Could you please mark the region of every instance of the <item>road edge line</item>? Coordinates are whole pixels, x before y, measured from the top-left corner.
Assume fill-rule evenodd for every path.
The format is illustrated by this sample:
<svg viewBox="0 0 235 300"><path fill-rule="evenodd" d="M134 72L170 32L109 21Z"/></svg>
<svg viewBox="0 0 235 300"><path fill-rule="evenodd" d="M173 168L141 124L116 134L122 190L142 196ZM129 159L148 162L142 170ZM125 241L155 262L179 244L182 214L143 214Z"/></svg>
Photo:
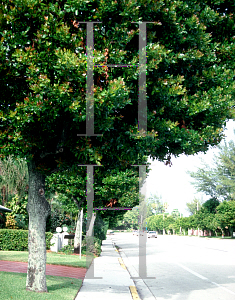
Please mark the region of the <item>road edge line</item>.
<svg viewBox="0 0 235 300"><path fill-rule="evenodd" d="M141 300L138 294L137 290L135 286L131 286L129 287L133 300Z"/></svg>
<svg viewBox="0 0 235 300"><path fill-rule="evenodd" d="M127 269L121 257L117 259L119 260L119 262L123 269L127 270Z"/></svg>

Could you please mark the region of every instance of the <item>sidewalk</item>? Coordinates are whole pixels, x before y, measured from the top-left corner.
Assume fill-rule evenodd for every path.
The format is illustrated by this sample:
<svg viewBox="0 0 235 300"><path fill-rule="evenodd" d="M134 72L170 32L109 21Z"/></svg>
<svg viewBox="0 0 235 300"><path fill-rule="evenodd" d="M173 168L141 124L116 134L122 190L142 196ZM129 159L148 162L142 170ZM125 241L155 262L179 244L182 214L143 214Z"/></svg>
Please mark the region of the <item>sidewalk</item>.
<svg viewBox="0 0 235 300"><path fill-rule="evenodd" d="M102 251L100 257L94 259L94 268L90 267L86 274L83 284L74 300L89 300L93 299L98 300L121 300L119 299L126 300L140 299L136 293L135 286L133 281L130 277L130 275L124 265L121 265L122 261L118 253L112 243L111 237L107 236L107 239L102 241ZM102 277L102 279L95 278L93 279L90 277Z"/></svg>

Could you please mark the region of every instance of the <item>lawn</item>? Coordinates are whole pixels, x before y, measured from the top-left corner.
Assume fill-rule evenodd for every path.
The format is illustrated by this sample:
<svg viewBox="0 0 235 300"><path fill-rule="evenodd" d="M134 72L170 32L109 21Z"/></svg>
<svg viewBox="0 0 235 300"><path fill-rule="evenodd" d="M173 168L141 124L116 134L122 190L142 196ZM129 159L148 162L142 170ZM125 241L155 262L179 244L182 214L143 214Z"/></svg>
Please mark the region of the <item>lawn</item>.
<svg viewBox="0 0 235 300"><path fill-rule="evenodd" d="M1 279L0 282L0 299L5 300L38 300L74 300L75 297L82 284L82 280L80 279L69 278L65 277L53 276L46 275L46 278L48 293L38 293L26 291L26 279L27 273L0 272Z"/></svg>
<svg viewBox="0 0 235 300"><path fill-rule="evenodd" d="M214 239L226 239L233 240L235 239L230 237L232 236L226 236L223 238L221 237L223 236L216 236L218 237L214 236L200 236L200 238L205 238Z"/></svg>
<svg viewBox="0 0 235 300"><path fill-rule="evenodd" d="M81 261L79 255L61 254L54 252L47 252L47 259L46 264L60 265L86 268L86 258L85 256L81 256ZM28 251L0 251L0 260L13 261L24 262L28 262Z"/></svg>

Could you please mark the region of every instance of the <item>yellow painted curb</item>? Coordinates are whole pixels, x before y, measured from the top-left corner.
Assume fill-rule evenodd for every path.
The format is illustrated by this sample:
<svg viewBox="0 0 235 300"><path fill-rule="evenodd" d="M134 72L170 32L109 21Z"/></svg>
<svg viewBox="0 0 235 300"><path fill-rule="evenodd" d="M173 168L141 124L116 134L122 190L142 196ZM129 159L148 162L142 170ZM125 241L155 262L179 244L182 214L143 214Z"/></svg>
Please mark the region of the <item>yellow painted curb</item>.
<svg viewBox="0 0 235 300"><path fill-rule="evenodd" d="M126 267L122 259L120 258L118 258L120 264L123 268L124 269L126 270Z"/></svg>
<svg viewBox="0 0 235 300"><path fill-rule="evenodd" d="M130 290L133 300L141 300L139 296L135 286L130 286L130 288L129 286Z"/></svg>

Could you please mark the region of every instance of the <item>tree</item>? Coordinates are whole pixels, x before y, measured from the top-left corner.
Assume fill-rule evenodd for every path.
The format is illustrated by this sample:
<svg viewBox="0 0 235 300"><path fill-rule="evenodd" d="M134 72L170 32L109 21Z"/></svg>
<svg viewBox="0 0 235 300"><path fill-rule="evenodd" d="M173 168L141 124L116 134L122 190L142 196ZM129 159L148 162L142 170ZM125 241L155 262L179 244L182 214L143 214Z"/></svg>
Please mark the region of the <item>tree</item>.
<svg viewBox="0 0 235 300"><path fill-rule="evenodd" d="M195 214L197 211L198 210L200 209L202 205L201 201L195 198L196 199L194 199L190 202L186 203L187 209L191 214Z"/></svg>
<svg viewBox="0 0 235 300"><path fill-rule="evenodd" d="M139 211L138 206L135 207L131 210L126 212L123 217L123 222L125 223L123 223L127 228L131 228L136 230L138 229L138 225Z"/></svg>
<svg viewBox="0 0 235 300"><path fill-rule="evenodd" d="M181 217L181 214L178 209L174 209L171 213L171 215L174 219L175 220L176 220Z"/></svg>
<svg viewBox="0 0 235 300"><path fill-rule="evenodd" d="M156 195L151 195L148 199L148 205L154 214L160 214L164 212L165 211L162 199L161 200L161 195L160 197Z"/></svg>
<svg viewBox="0 0 235 300"><path fill-rule="evenodd" d="M188 231L189 227L190 228L189 218L185 217L182 217L178 219L177 222L179 225L177 226L181 227L184 233L185 236L185 232Z"/></svg>
<svg viewBox="0 0 235 300"><path fill-rule="evenodd" d="M74 0L56 1L25 1L17 0L13 2L3 0L0 12L0 87L1 93L0 116L0 144L2 157L12 154L27 159L29 178L29 191L27 208L29 215L29 255L26 288L31 291L46 292L45 268L46 258L45 231L47 218L50 213L50 206L45 197L45 178L52 173L72 169L80 174L78 164L103 164L102 171L95 171L95 176L131 169L133 164L146 164L146 156L169 162L171 155L190 154L207 150L210 145L217 145L223 136L222 130L226 120L232 117L233 96L234 56L233 48L234 10L233 2L229 0L214 3L199 1L196 6L194 1L181 2L131 1L93 1L87 2ZM139 24L132 23L141 21L155 22L147 25L148 31L146 48L148 57L147 78L147 133L152 133L152 137L138 131L138 76L145 74L146 70L134 67L145 51L138 51ZM86 92L89 100L94 95L94 132L104 136L77 136L86 132L86 119L90 118L90 113L86 113ZM94 25L95 45L94 51L89 47L85 48L86 25L78 22L82 20L103 22ZM131 68L94 68L87 62L91 60L96 64L108 63L129 64ZM86 72L94 71L94 88L86 90ZM145 120L145 113L139 118Z"/></svg>
<svg viewBox="0 0 235 300"><path fill-rule="evenodd" d="M223 232L226 228L226 227L228 228L230 232L231 238L233 237L232 233L235 227L235 201L233 200L229 201L224 201L221 203L219 205L216 209L217 211L217 220Z"/></svg>
<svg viewBox="0 0 235 300"><path fill-rule="evenodd" d="M218 178L219 183L218 184L217 190L219 190L223 195L224 199L229 200L234 200L235 198L235 186L234 182L235 178L235 144L233 140L232 139L229 143L223 142L225 143L219 146L220 151L216 162L216 171Z"/></svg>
<svg viewBox="0 0 235 300"><path fill-rule="evenodd" d="M102 173L97 174L94 188L96 197L95 201L96 207L101 208L104 206L108 206L107 204L110 199L118 199L118 203L113 206L130 207L138 203L138 193L139 181L135 172L131 170L128 170L124 172L111 172L107 175ZM66 172L60 172L59 177L56 173L46 178L46 188L52 193L57 193L55 192L63 193L63 198L60 199L61 203L60 209L63 208L67 211L71 211L80 216L81 208L85 205L86 201L85 193L86 187L86 180L85 176L81 176L81 174L71 173L66 170ZM101 211L96 213L96 217L103 218L104 223L108 224L108 226L115 226L121 217L124 215L125 211ZM79 242L80 226L78 217L74 240L78 241L74 245L74 251L77 252L80 246ZM98 231L96 229L94 233L97 238ZM95 230L98 225L98 220L95 224Z"/></svg>
<svg viewBox="0 0 235 300"><path fill-rule="evenodd" d="M136 171L128 169L124 171L110 170L108 174L97 168L94 173L95 206L98 208L107 207L110 199L115 198L119 201L113 206L117 207L133 207L138 203L139 197L139 180ZM85 168L82 168L76 172L70 172L67 170L58 174L56 173L52 174L46 178L46 188L52 193L63 193L63 197L61 200L63 207L67 207L68 211L72 211L77 214L77 212L81 207L85 207L86 203L86 179ZM113 218L115 218L119 215L123 215L126 211L100 211L100 215L105 219L111 223Z"/></svg>
<svg viewBox="0 0 235 300"><path fill-rule="evenodd" d="M218 147L220 151L214 158L214 162L212 166L209 165L204 162L202 168L198 168L197 172L189 172L190 175L194 180L193 184L199 192L203 192L208 195L213 199L222 200L226 200L235 199L235 186L234 182L235 176L235 145L233 141L231 141L228 143L220 144Z"/></svg>
<svg viewBox="0 0 235 300"><path fill-rule="evenodd" d="M214 214L216 213L216 210L217 206L221 203L215 198L213 198L208 200L202 204L202 207L206 212Z"/></svg>

